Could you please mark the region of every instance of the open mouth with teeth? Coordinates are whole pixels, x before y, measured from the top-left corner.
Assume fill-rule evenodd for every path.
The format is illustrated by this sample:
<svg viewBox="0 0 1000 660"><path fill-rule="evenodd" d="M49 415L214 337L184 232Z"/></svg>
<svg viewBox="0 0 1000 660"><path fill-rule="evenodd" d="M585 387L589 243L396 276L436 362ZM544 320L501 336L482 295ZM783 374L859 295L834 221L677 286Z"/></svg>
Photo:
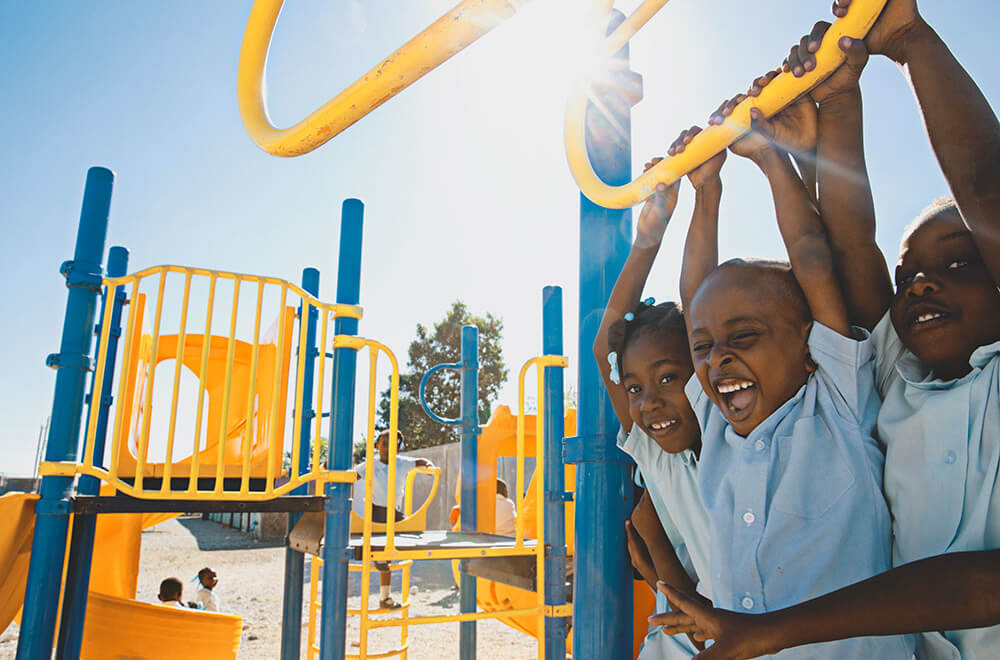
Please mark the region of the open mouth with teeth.
<svg viewBox="0 0 1000 660"><path fill-rule="evenodd" d="M670 432L674 430L679 422L677 418L653 422L647 422L647 428L651 435L662 435Z"/></svg>
<svg viewBox="0 0 1000 660"><path fill-rule="evenodd" d="M908 311L906 315L906 326L911 329L916 330L930 329L941 325L948 322L952 317L949 312L938 308L925 305L919 305Z"/></svg>
<svg viewBox="0 0 1000 660"><path fill-rule="evenodd" d="M723 405L723 411L728 418L740 418L750 413L756 399L757 389L754 382L746 379L728 378L716 382L715 386L719 400Z"/></svg>

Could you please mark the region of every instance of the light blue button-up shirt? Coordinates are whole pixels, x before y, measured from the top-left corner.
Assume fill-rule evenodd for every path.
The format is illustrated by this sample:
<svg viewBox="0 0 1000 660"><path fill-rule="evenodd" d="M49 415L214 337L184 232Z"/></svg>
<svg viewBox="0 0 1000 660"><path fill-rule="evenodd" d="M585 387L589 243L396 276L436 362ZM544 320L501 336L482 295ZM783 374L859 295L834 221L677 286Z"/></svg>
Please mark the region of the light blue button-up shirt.
<svg viewBox="0 0 1000 660"><path fill-rule="evenodd" d="M997 472L1000 461L1000 342L978 348L971 357L972 372L959 379L944 381L936 378L900 341L887 314L874 329L877 385L884 402L878 418L878 436L886 451L885 490L893 516L893 562L897 565L944 553L1000 549L1000 479ZM1000 658L1000 625L995 627L922 635L916 654L921 658Z"/></svg>
<svg viewBox="0 0 1000 660"><path fill-rule="evenodd" d="M709 565L709 529L708 516L702 503L697 481L698 459L690 449L675 453L666 452L635 423L627 435L623 429L619 431L618 446L634 459L643 476L648 493L666 534L682 562L691 564L685 567L691 578L698 587L698 592L711 599L711 585Z"/></svg>
<svg viewBox="0 0 1000 660"><path fill-rule="evenodd" d="M883 456L872 435L880 402L874 388L873 348L865 330L855 330L865 339L851 340L814 321L807 344L817 368L800 390L745 437L738 435L692 377L685 390L703 428L699 486L710 521L713 599L717 608L757 613L788 607L886 571L891 565L889 512L882 493ZM859 638L787 649L780 658L911 658L913 638L897 636Z"/></svg>

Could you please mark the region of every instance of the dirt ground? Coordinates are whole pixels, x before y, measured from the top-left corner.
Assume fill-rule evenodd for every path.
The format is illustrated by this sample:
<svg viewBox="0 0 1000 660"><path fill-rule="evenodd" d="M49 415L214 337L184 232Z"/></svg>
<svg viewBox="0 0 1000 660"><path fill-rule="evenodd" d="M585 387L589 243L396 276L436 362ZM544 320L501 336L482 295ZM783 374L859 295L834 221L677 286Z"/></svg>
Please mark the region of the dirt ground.
<svg viewBox="0 0 1000 660"><path fill-rule="evenodd" d="M240 615L244 622L239 658L276 660L280 654L282 591L285 549L281 543L256 542L243 533L197 517L181 517L143 532L137 599L156 603L159 582L165 577L176 576L185 584L185 599L193 599L196 586L192 581L200 567L211 566L219 576L218 594L224 611ZM427 561L414 563L410 582L418 589L411 597L411 617L458 613L458 597L447 561ZM488 620L477 623L477 657L486 660L516 660L535 658L535 640L496 621ZM409 627L410 659L458 658L458 623ZM370 638L370 652L384 650L399 642L399 630L394 628L373 633ZM13 623L0 637L0 660L13 659L18 635ZM348 643L359 640L358 617L348 617ZM352 574L349 594L360 594L360 577ZM377 577L375 573L371 585L371 607L377 606ZM399 574L395 573L392 588L394 598L400 598ZM305 650L307 634L303 623L301 658L306 658ZM307 558L305 596L308 601L309 562ZM358 596L350 599L350 607L360 607ZM347 653L357 653L357 645L350 645ZM304 604L303 622L307 620L308 611Z"/></svg>

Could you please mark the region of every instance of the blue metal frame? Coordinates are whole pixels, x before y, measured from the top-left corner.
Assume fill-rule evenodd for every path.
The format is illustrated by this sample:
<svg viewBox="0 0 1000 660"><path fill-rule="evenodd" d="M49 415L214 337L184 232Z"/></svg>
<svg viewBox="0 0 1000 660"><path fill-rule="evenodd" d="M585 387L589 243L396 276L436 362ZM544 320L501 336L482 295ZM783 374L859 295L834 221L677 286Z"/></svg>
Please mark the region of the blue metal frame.
<svg viewBox="0 0 1000 660"><path fill-rule="evenodd" d="M79 658L80 654L96 528L96 514L76 514L73 519L69 556L61 617L56 648L56 660ZM93 376L87 400L87 412L83 429L87 429L91 415L97 410L94 444L94 465L101 465L104 459L109 413L113 400L112 392L118 344L121 333L121 317L127 294L124 285L118 285L112 293L105 289L98 318L103 321L105 308L110 297L112 304L105 373L101 391L95 400ZM120 277L127 274L129 252L125 247L115 246L109 250L107 273L109 277ZM81 495L99 495L100 479L85 474L78 482L77 493ZM95 329L96 340L95 353L100 351L101 326L99 322Z"/></svg>
<svg viewBox="0 0 1000 660"><path fill-rule="evenodd" d="M566 441L566 462L577 462L576 481L575 554L573 652L577 659L632 657L633 596L631 569L626 553L624 522L632 509L631 462L616 446L617 421L591 350L613 285L627 257L631 235L631 209L613 210L598 206L580 194L580 267L578 419L577 437ZM622 185L631 180L630 105L638 100L641 83L628 68L628 45L614 56L619 61L612 74L617 83L600 92L599 104L589 103L586 122L588 152L597 174L610 185ZM608 32L624 21L624 15L614 10Z"/></svg>
<svg viewBox="0 0 1000 660"><path fill-rule="evenodd" d="M439 423L460 426L461 436L461 468L460 472L461 490L460 528L466 531L477 530L478 437L480 430L478 415L478 326L468 325L462 328L460 362L436 365L423 376L419 388L419 401L425 413ZM459 370L461 379L461 392L460 417L456 419L444 419L435 414L428 406L424 396L426 383L432 374L446 368ZM459 580L461 613L475 613L477 608L476 577L462 573ZM462 621L460 625L460 660L474 660L476 656L476 621Z"/></svg>
<svg viewBox="0 0 1000 660"><path fill-rule="evenodd" d="M302 608L304 576L304 554L286 546L285 561L281 643L281 660L298 660L301 652ZM306 324L306 339L298 348L298 358L304 361L303 374L302 414L299 432L300 441L299 474L308 472L311 453L311 423L316 413L312 406L315 362L320 353L316 345L316 329L319 311L310 305L307 315L303 313L303 305L299 307L299 322ZM314 268L305 268L302 273L302 288L314 297L318 297L320 272ZM290 513L288 519L289 533L301 517L300 513ZM304 485L293 490L290 495L307 495L309 486Z"/></svg>
<svg viewBox="0 0 1000 660"><path fill-rule="evenodd" d="M94 167L88 170L73 260L64 262L60 270L66 277L68 293L59 353L48 356L46 364L57 369L50 431L44 460L74 462L77 458L87 372L91 366L90 354L97 299L101 287L102 265L114 176L109 169ZM36 519L16 660L47 660L51 657L67 536L73 484L73 477L45 476L41 484L41 497L36 506Z"/></svg>
<svg viewBox="0 0 1000 660"><path fill-rule="evenodd" d="M346 610L348 583L348 554L351 502L351 484L330 482L325 489L325 540L323 550L323 582L320 638L321 642L320 659L325 660L343 660L346 652ZM331 401L331 434L328 463L331 470L350 470L352 458L357 350L348 348L339 348L334 350ZM359 304L364 204L358 199L348 199L343 202L342 209L336 303ZM359 320L340 317L335 320L335 334L357 335Z"/></svg>
<svg viewBox="0 0 1000 660"><path fill-rule="evenodd" d="M545 478L544 483L544 538L546 546L545 571L545 601L547 605L563 605L567 602L566 577L567 548L565 542L565 502L569 499L565 489L565 478L562 448L564 433L564 373L561 367L544 367ZM548 286L543 289L542 302L543 328L543 355L563 355L562 288L557 286ZM545 660L566 660L566 642L569 620L561 617L547 617L545 621Z"/></svg>

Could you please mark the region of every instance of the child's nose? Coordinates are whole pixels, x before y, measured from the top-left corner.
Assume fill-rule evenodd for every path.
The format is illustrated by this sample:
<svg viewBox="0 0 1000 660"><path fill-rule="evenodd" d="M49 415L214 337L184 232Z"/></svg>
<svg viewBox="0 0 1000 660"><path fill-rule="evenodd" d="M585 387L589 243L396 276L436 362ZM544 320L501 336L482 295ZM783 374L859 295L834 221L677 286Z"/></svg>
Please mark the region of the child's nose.
<svg viewBox="0 0 1000 660"><path fill-rule="evenodd" d="M938 292L941 288L936 280L928 277L924 272L918 272L912 279L909 289L910 295L922 296Z"/></svg>

